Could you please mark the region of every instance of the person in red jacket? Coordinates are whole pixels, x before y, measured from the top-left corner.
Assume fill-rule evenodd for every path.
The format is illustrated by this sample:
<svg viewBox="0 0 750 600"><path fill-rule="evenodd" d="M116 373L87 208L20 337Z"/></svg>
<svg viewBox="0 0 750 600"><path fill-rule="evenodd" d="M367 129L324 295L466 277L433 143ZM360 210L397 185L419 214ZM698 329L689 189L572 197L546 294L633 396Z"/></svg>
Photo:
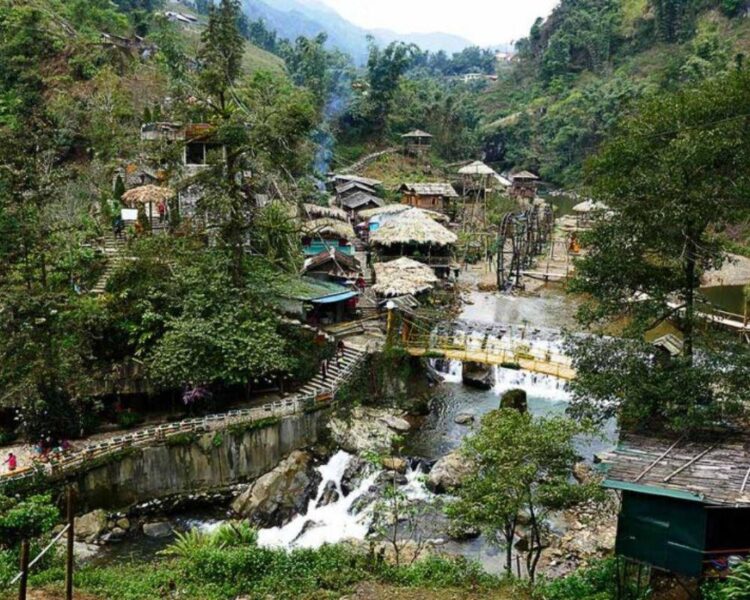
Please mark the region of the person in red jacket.
<svg viewBox="0 0 750 600"><path fill-rule="evenodd" d="M8 469L11 473L17 469L17 457L11 452L10 452L7 459L5 460L3 464L7 464L8 465Z"/></svg>

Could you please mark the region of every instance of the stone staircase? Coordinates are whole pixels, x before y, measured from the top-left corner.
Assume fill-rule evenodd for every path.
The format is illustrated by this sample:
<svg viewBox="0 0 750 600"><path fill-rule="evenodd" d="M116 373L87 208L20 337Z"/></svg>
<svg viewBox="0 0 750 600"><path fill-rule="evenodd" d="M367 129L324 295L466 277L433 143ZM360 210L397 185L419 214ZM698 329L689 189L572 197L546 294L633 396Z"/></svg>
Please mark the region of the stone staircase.
<svg viewBox="0 0 750 600"><path fill-rule="evenodd" d="M334 394L336 390L344 384L353 371L362 361L366 353L360 350L346 346L342 355L337 362L336 358L332 358L329 362L327 372L325 379L320 371L297 392L297 395L302 397L309 396L316 397L328 394Z"/></svg>
<svg viewBox="0 0 750 600"><path fill-rule="evenodd" d="M106 231L104 238L103 251L107 261L104 271L95 285L90 292L98 295L106 292L106 286L111 276L124 259L123 252L125 245L125 240L116 238L112 231Z"/></svg>

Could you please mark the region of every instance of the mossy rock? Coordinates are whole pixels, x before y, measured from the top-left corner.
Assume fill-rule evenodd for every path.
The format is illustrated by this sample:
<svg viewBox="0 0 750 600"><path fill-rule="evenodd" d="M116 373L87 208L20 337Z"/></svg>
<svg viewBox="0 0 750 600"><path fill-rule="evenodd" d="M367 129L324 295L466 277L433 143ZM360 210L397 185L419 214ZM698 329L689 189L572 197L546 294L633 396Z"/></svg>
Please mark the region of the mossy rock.
<svg viewBox="0 0 750 600"><path fill-rule="evenodd" d="M519 389L512 389L505 392L501 397L500 406L501 409L510 408L522 413L528 412L527 394L525 390Z"/></svg>

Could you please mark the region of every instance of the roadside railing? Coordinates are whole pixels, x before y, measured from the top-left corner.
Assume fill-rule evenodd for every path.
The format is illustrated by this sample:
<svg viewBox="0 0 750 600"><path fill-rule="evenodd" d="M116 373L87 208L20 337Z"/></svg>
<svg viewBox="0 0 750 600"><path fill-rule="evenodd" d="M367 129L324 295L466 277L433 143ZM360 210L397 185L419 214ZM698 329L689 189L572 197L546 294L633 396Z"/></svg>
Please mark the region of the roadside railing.
<svg viewBox="0 0 750 600"><path fill-rule="evenodd" d="M145 428L132 433L115 436L99 442L91 443L82 448L45 463L40 463L20 471L0 477L0 484L17 481L41 474L57 477L89 465L96 464L97 459L102 459L127 449L145 447L165 442L171 437L187 433L205 433L211 431L224 429L231 425L250 423L267 418L281 418L298 414L317 406L334 403L336 394L363 362L367 353L358 352L352 362L344 367L330 385L305 394L297 394L286 399L247 409L241 409Z"/></svg>

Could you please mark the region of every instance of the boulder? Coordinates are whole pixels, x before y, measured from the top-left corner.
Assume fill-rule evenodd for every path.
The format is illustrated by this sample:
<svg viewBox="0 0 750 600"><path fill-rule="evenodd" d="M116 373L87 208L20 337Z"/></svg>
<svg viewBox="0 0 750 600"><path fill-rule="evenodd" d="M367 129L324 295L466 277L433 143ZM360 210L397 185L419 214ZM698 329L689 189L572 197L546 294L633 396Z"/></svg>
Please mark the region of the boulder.
<svg viewBox="0 0 750 600"><path fill-rule="evenodd" d="M574 477L578 482L583 484L590 483L594 475L592 469L586 462L582 461L575 464L572 471Z"/></svg>
<svg viewBox="0 0 750 600"><path fill-rule="evenodd" d="M84 563L94 558L100 550L100 546L93 544L75 541L73 545L73 554L75 559L80 563ZM65 540L63 539L60 544L61 547L64 547Z"/></svg>
<svg viewBox="0 0 750 600"><path fill-rule="evenodd" d="M127 530L130 528L130 523L129 519L124 517L125 518L121 518L116 521L116 527L119 527L120 529Z"/></svg>
<svg viewBox="0 0 750 600"><path fill-rule="evenodd" d="M342 449L353 454L358 454L366 452L374 452L381 453L386 452L390 449L394 435L411 430L411 425L404 417L404 413L375 408L355 407L348 419L338 418L331 419L328 426L333 440Z"/></svg>
<svg viewBox="0 0 750 600"><path fill-rule="evenodd" d="M317 507L327 506L338 501L340 497L339 492L336 485L333 481L328 481L318 502Z"/></svg>
<svg viewBox="0 0 750 600"><path fill-rule="evenodd" d="M305 451L294 451L274 469L259 478L232 502L232 509L238 514L256 524L265 527L281 526L297 514L304 512L310 499L315 494L319 481L320 475L316 478L313 473L312 456Z"/></svg>
<svg viewBox="0 0 750 600"><path fill-rule="evenodd" d="M427 487L432 491L436 493L443 493L454 489L460 486L465 478L469 476L472 470L472 462L456 450L446 455L437 461L430 472L427 482Z"/></svg>
<svg viewBox="0 0 750 600"><path fill-rule="evenodd" d="M460 413L455 417L454 422L460 425L468 425L472 424L475 420L475 416L470 413Z"/></svg>
<svg viewBox="0 0 750 600"><path fill-rule="evenodd" d="M405 459L398 457L387 457L382 460L382 465L385 470L390 471L394 471L402 474L406 472L407 468L407 462Z"/></svg>
<svg viewBox="0 0 750 600"><path fill-rule="evenodd" d="M98 509L84 515L75 519L74 524L75 537L79 540L84 540L90 543L96 540L102 534L106 531L108 521L107 514L104 510Z"/></svg>
<svg viewBox="0 0 750 600"><path fill-rule="evenodd" d="M528 412L527 394L523 389L512 389L503 393L500 403L500 408L503 409L510 408L522 413Z"/></svg>
<svg viewBox="0 0 750 600"><path fill-rule="evenodd" d="M463 364L462 379L464 385L478 389L485 390L491 390L494 384L494 373L491 366L468 362Z"/></svg>
<svg viewBox="0 0 750 600"><path fill-rule="evenodd" d="M145 523L143 526L143 532L147 537L156 538L163 538L172 535L173 531L171 525L165 521L155 522Z"/></svg>
<svg viewBox="0 0 750 600"><path fill-rule="evenodd" d="M357 488L364 475L368 465L367 461L358 456L352 456L342 476L340 485L344 496L348 496L353 490Z"/></svg>

